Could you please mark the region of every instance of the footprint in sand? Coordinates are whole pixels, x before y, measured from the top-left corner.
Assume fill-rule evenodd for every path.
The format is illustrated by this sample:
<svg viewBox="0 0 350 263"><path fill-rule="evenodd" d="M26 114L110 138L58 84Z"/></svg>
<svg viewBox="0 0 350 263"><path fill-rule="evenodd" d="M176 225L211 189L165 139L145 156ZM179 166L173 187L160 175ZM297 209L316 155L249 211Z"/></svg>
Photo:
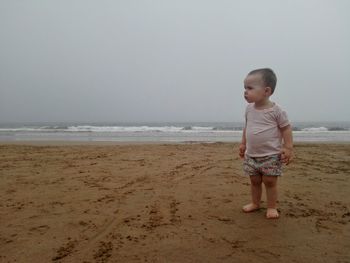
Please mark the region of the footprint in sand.
<svg viewBox="0 0 350 263"><path fill-rule="evenodd" d="M98 250L94 253L94 258L96 261L97 262L106 262L109 257L111 257L112 252L113 248L113 246L112 242L108 241L108 242L101 241L99 244Z"/></svg>
<svg viewBox="0 0 350 263"><path fill-rule="evenodd" d="M70 241L69 241L64 245L60 247L57 251L57 255L52 258L53 261L59 260L69 255L74 252L74 249L77 243L77 241L76 240L72 240Z"/></svg>
<svg viewBox="0 0 350 263"><path fill-rule="evenodd" d="M46 233L48 229L49 229L51 228L47 225L41 225L39 226L30 228L29 231L33 232L37 232L42 235Z"/></svg>
<svg viewBox="0 0 350 263"><path fill-rule="evenodd" d="M179 202L174 199L173 199L170 204L170 212L171 216L170 221L172 223L176 223L181 221L180 218L180 216L176 215L176 214L179 209L178 210L178 205L181 203Z"/></svg>
<svg viewBox="0 0 350 263"><path fill-rule="evenodd" d="M142 227L147 229L150 230L162 225L163 223L162 224L163 217L160 211L159 207L160 206L156 203L149 207L151 208L149 212L149 218L148 222L142 225ZM146 208L150 208L147 206L146 206Z"/></svg>

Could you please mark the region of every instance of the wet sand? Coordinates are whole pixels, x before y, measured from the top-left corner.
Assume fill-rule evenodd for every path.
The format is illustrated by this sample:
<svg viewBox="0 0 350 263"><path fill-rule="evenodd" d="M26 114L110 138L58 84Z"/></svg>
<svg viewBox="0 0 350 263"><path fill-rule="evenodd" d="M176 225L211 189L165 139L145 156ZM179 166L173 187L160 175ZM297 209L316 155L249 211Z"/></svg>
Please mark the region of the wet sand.
<svg viewBox="0 0 350 263"><path fill-rule="evenodd" d="M284 176L279 179L279 209L281 217L277 220L265 220L266 203L264 195L261 211L249 214L241 213L241 206L250 201L249 179L242 175L242 162L237 155L238 144L230 143L196 144L121 144L99 143L92 144L44 143L0 143L0 262L350 262L350 144L322 144L300 143L295 146L296 157L293 163L284 168Z"/></svg>

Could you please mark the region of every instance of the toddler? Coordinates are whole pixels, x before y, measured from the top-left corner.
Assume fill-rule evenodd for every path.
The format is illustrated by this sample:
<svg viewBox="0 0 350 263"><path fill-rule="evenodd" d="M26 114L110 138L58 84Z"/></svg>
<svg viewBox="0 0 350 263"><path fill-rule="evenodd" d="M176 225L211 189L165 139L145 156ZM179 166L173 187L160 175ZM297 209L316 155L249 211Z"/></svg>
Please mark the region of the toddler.
<svg viewBox="0 0 350 263"><path fill-rule="evenodd" d="M293 148L292 130L286 112L278 105L274 102L270 101L270 97L274 92L277 80L275 73L270 68L264 68L251 71L244 80L244 97L248 103L245 114L245 125L243 132L242 141L239 148L239 154L242 159L244 158L243 169L245 174L249 175L251 183L251 194L252 202L242 207L244 212L252 212L258 210L260 206L262 191L262 182L265 186L267 199L267 208L266 217L269 219L275 219L279 217L277 209L277 178L282 175L282 163L288 165L292 158Z"/></svg>

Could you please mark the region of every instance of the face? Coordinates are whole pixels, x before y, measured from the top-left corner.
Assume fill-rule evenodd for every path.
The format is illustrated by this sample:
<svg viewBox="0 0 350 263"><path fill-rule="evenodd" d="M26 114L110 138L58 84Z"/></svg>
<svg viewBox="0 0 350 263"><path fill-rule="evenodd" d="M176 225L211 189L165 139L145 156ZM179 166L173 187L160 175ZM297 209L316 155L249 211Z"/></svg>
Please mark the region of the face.
<svg viewBox="0 0 350 263"><path fill-rule="evenodd" d="M244 93L244 97L248 103L253 103L262 101L267 98L270 94L269 88L265 86L259 74L253 74L247 76L244 81L244 87L245 91Z"/></svg>

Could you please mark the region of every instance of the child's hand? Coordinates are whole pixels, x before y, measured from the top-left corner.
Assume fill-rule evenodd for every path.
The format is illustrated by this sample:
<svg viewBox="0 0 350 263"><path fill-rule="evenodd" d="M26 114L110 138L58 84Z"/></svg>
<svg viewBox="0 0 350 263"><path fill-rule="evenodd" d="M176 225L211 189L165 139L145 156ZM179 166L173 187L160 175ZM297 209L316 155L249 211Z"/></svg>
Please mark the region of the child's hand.
<svg viewBox="0 0 350 263"><path fill-rule="evenodd" d="M244 159L246 149L246 145L244 144L240 144L239 149L239 155L241 159Z"/></svg>
<svg viewBox="0 0 350 263"><path fill-rule="evenodd" d="M282 163L286 164L287 165L292 161L293 157L293 151L292 149L283 147L281 151L281 159Z"/></svg>

